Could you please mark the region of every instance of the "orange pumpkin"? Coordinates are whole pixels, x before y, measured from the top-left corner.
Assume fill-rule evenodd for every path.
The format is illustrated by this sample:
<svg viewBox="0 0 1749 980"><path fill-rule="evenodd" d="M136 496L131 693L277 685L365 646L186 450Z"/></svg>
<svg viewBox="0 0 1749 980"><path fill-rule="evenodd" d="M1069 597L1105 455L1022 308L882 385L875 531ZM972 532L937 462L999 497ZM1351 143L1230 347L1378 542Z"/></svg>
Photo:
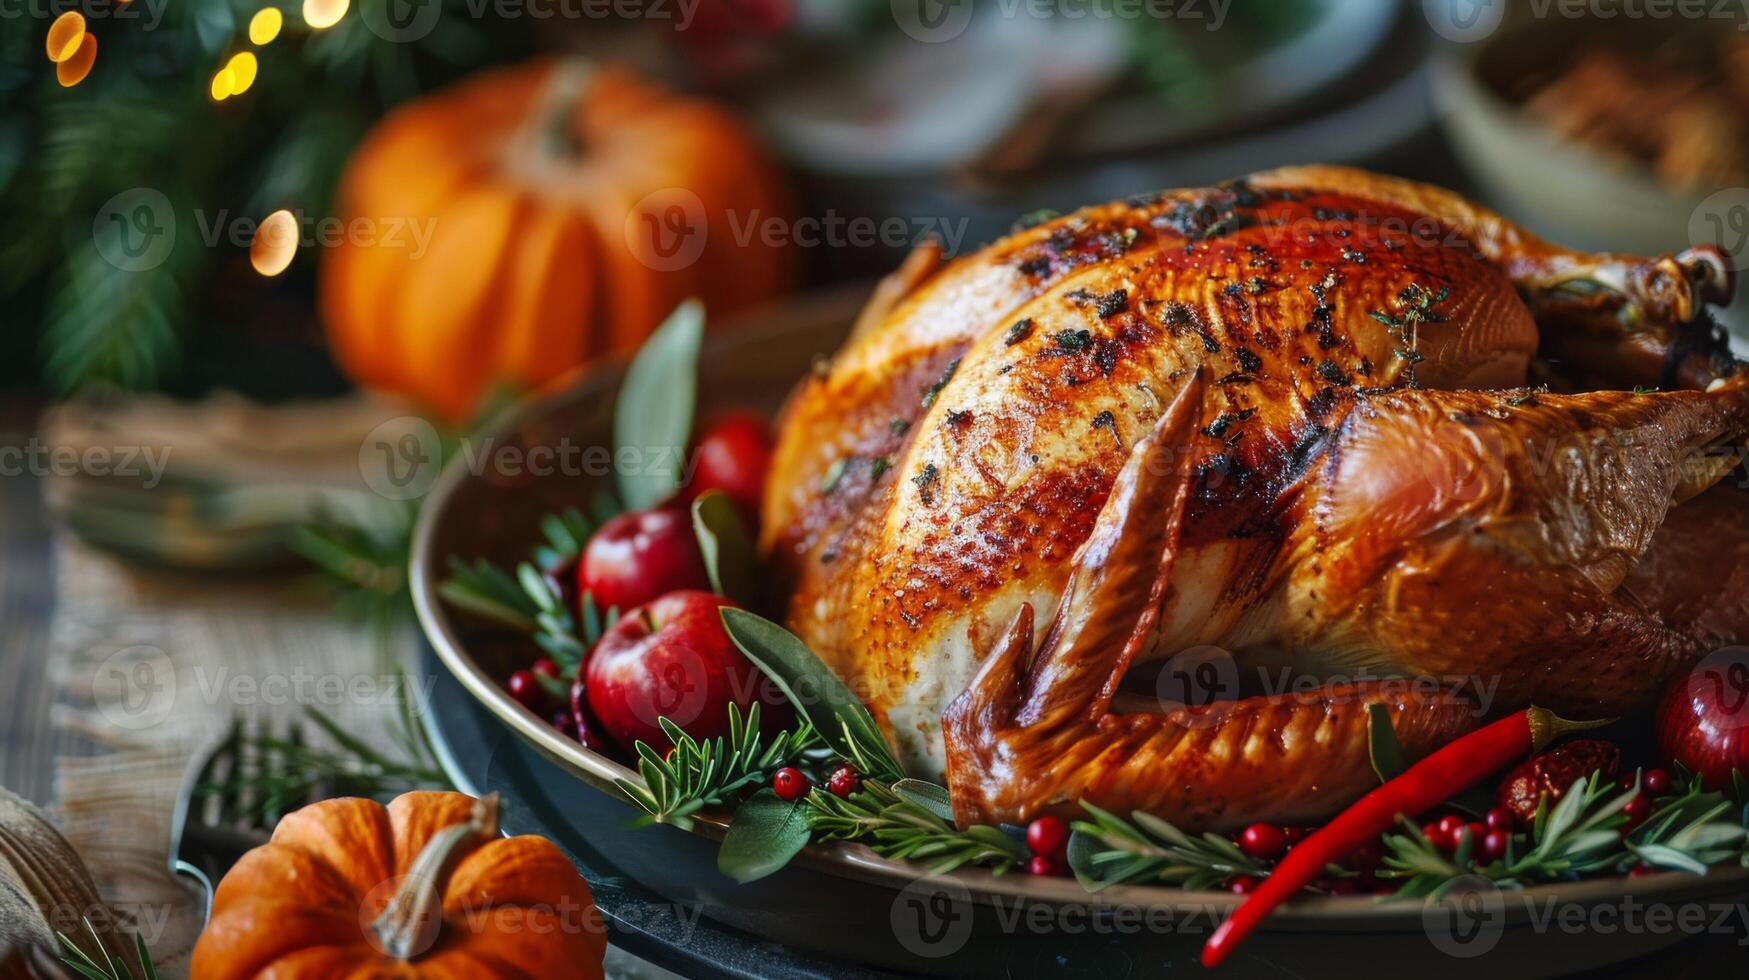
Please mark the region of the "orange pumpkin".
<svg viewBox="0 0 1749 980"><path fill-rule="evenodd" d="M490 71L397 109L378 124L349 163L338 188L337 211L344 223L324 258L319 300L335 355L350 375L368 387L409 395L453 422L465 418L497 383L533 388L601 355L631 352L685 297L700 297L713 317L774 297L791 284L794 262L786 242L759 229L790 214L782 178L735 119L722 108L663 90L624 69L546 60Z"/></svg>
<svg viewBox="0 0 1749 980"><path fill-rule="evenodd" d="M502 837L498 833L496 796L479 801L455 792L421 792L403 794L388 806L356 797L319 802L283 817L269 843L250 851L224 878L215 892L211 917L194 950L190 975L197 980L270 976L278 978L378 977L427 978L521 976L549 978L601 978L605 936L587 884L553 843L536 836Z"/></svg>

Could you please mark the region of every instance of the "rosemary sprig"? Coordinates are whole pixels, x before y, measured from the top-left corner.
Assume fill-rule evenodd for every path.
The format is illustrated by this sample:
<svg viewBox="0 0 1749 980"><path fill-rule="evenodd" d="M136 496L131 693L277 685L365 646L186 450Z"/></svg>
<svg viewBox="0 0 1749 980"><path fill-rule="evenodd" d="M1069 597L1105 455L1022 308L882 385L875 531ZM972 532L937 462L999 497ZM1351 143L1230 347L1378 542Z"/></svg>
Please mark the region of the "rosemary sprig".
<svg viewBox="0 0 1749 980"><path fill-rule="evenodd" d="M1130 815L1133 823L1083 800L1081 805L1091 819L1073 822L1068 854L1070 866L1083 886L1092 893L1117 884L1139 881L1175 884L1189 890L1207 889L1238 875L1265 877L1270 865L1248 856L1226 837L1208 832L1194 836L1153 815L1138 810Z"/></svg>
<svg viewBox="0 0 1749 980"><path fill-rule="evenodd" d="M288 737L252 735L240 737L239 746L253 751L255 758L273 761L217 784L200 784L194 791L198 797L221 795L251 798L251 815L278 815L309 801L320 789L325 796L365 796L382 799L411 789L449 787L449 780L440 769L422 729L412 720L410 703L404 698L401 713L389 727L389 736L405 754L396 759L342 728L337 723L311 706L305 706L305 717L328 736L336 748L325 749L308 746L296 728Z"/></svg>
<svg viewBox="0 0 1749 980"><path fill-rule="evenodd" d="M59 959L76 973L87 980L158 980L158 974L144 939L138 934L134 935L135 957L138 974L121 958L120 953L111 953L89 919L84 917L83 921L92 943L104 960L100 964L80 946L63 933L55 933L63 949Z"/></svg>
<svg viewBox="0 0 1749 980"><path fill-rule="evenodd" d="M529 632L534 642L558 664L562 677L575 676L585 653L618 621L618 611L610 608L603 616L590 593L582 596L580 617L572 616L557 576L573 566L598 525L616 514L617 504L611 497L598 495L589 516L574 508L544 516L539 523L546 541L531 550L531 560L519 563L512 575L482 558L470 563L452 555L450 576L439 587L439 594L450 604L520 632ZM561 698L569 696L566 692L554 691Z"/></svg>
<svg viewBox="0 0 1749 980"><path fill-rule="evenodd" d="M967 865L986 867L999 875L1027 861L1027 852L1021 842L998 827L978 824L960 829L929 806L896 792L892 786L867 778L861 790L842 798L817 788L806 797L808 824L815 840L855 840L866 844L885 858L925 862L928 874L942 874Z"/></svg>
<svg viewBox="0 0 1749 980"><path fill-rule="evenodd" d="M1749 862L1745 817L1724 794L1704 792L1696 779L1679 795L1663 798L1645 821L1624 835L1622 828L1629 820L1623 809L1642 792L1637 785L1622 791L1596 773L1575 783L1552 808L1545 797L1528 834L1513 834L1505 856L1480 867L1472 867L1468 834L1451 856L1438 849L1406 818L1404 831L1384 837L1387 852L1377 876L1404 880L1395 894L1400 897L1438 895L1461 876L1480 874L1507 888L1594 875L1624 873L1636 864L1704 873L1707 867L1732 861Z"/></svg>
<svg viewBox="0 0 1749 980"><path fill-rule="evenodd" d="M729 703L729 734L701 741L693 739L665 716L658 721L673 746L665 756L641 740L635 745L643 784L621 778L615 782L624 794L645 811L633 826L663 823L689 830L693 823L692 816L706 806L726 804L743 791L763 783L771 771L796 761L821 744L816 732L804 721L797 730L781 733L766 744L760 730L760 705L756 702L743 714L734 702Z"/></svg>

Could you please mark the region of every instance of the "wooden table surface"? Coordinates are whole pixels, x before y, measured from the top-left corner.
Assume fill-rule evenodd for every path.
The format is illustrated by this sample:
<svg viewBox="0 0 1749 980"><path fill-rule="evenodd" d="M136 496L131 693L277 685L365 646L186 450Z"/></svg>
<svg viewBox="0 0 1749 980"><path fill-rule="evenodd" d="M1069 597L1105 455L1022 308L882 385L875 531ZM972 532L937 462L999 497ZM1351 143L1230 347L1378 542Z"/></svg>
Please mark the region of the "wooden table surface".
<svg viewBox="0 0 1749 980"><path fill-rule="evenodd" d="M42 805L52 801L52 762L57 743L51 725L51 693L47 671L50 620L54 601L54 571L49 529L42 503L43 478L38 474L0 474L0 785ZM34 430L35 411L30 404L15 400L0 406L0 446L24 446Z"/></svg>

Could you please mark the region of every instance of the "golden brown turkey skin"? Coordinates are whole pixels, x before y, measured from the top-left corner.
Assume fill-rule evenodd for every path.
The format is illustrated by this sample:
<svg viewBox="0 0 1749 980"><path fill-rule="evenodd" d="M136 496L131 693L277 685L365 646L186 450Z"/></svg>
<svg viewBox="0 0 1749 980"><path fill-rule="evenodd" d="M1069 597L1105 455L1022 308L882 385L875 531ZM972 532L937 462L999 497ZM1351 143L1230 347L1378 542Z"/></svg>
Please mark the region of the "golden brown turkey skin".
<svg viewBox="0 0 1749 980"><path fill-rule="evenodd" d="M1212 825L1327 809L1364 788L1365 710L1241 703L1206 745L1165 735L1156 721L1114 721L1109 690L1128 666L1214 643L1249 665L1279 665L1329 678L1481 674L1513 701L1541 697L1610 665L1622 677L1566 689L1582 704L1632 703L1693 645L1617 592L1675 500L1704 488L1720 474L1703 465L1693 487L1658 475L1704 446L1740 438L1749 426L1742 374L1711 393L1603 397L1455 391L1524 385L1534 355L1555 345L1537 323L1558 320L1589 372L1645 370L1639 349L1671 349L1673 309L1687 317L1728 283L1710 251L1656 261L1557 250L1442 191L1340 168L1305 168L1085 210L1012 236L942 268L922 254L884 287L828 370L802 383L784 414L761 542L791 588L789 624L869 702L909 764L925 775L945 771L963 815L1012 820L1079 797ZM1111 549L1088 549L1099 527L1129 527L1128 506L1163 510L1175 499L1171 542L1123 576L1091 574ZM1461 656L1440 650L1439 636L1519 581L1539 584L1518 628L1494 630ZM1543 449L1626 430L1646 457L1631 465L1554 474ZM1588 625L1610 642L1557 671L1525 665L1538 630ZM1393 704L1400 738L1428 746L1481 719L1479 712ZM1077 618L1151 625L1117 651L1052 639ZM1668 373L1704 383L1737 370L1706 344L1687 346ZM1484 463L1511 471L1511 479L1462 484L1463 449L1484 429L1500 446ZM1113 485L1149 451L1156 460L1150 491L1119 505ZM1013 650L1015 676L985 675L1013 697L967 691L995 649ZM1066 652L1109 673L1077 685L1050 679ZM1294 766L1299 790L1266 792L1255 773ZM941 717L962 694L968 701L960 736L943 743ZM1213 747L1247 762L1240 770L1188 766ZM1323 710L1328 730L1311 739L1305 720ZM1594 499L1609 521L1591 520L1575 500ZM1042 726L1041 703L1072 704ZM1154 600L1135 585L1160 576ZM1164 429L1171 405L1184 417Z"/></svg>

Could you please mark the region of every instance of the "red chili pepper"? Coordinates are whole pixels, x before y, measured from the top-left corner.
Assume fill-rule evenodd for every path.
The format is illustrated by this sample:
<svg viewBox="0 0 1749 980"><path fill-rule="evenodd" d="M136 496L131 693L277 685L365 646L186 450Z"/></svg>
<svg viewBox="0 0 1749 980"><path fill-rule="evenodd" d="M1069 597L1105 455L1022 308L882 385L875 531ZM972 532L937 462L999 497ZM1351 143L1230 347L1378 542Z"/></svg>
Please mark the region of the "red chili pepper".
<svg viewBox="0 0 1749 980"><path fill-rule="evenodd" d="M1449 743L1374 790L1295 846L1267 877L1214 932L1204 945L1200 961L1208 968L1218 966L1275 907L1288 900L1322 875L1327 864L1338 862L1394 825L1399 815L1415 816L1449 798L1453 793L1505 768L1530 752L1536 752L1558 735L1608 722L1569 722L1532 706Z"/></svg>

